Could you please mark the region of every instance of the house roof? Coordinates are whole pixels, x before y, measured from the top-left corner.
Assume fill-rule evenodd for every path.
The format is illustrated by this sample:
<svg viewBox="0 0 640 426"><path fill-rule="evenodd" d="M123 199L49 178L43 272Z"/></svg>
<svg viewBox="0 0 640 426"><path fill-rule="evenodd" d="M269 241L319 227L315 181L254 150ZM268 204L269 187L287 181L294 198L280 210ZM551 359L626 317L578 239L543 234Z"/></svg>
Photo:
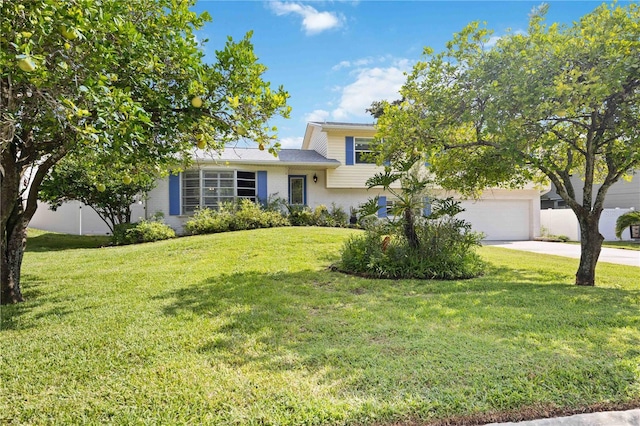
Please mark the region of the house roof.
<svg viewBox="0 0 640 426"><path fill-rule="evenodd" d="M324 129L341 129L364 130L373 130L375 125L374 123L360 123L338 122L308 122L312 125L320 126Z"/></svg>
<svg viewBox="0 0 640 426"><path fill-rule="evenodd" d="M335 168L341 165L339 161L325 157L313 150L291 149L281 149L276 157L267 151L254 148L239 148L227 147L221 153L196 150L195 159L202 161L221 162L226 162L240 164L300 166L327 168Z"/></svg>

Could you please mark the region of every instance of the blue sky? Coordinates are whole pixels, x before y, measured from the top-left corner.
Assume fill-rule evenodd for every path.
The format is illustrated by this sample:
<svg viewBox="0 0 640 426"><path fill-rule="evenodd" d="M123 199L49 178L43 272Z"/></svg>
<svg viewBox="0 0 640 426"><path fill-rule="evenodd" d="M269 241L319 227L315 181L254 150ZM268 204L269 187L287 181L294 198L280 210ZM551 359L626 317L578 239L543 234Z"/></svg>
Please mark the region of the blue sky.
<svg viewBox="0 0 640 426"><path fill-rule="evenodd" d="M254 32L252 40L260 62L269 67L264 77L275 87L282 85L290 94L291 119L274 119L269 124L277 126L279 139L284 148L300 148L307 121L340 121L370 123L374 120L364 111L374 100L399 98L398 91L405 79L404 75L420 59L425 45L443 51L446 42L471 21L484 21L497 38L510 31L526 31L529 13L541 1L335 1L216 1L199 0L194 10L198 12L208 11L213 19L197 34L200 39L210 39L205 48L207 61L213 62L215 50L223 47L228 35L239 41L250 29ZM548 22L572 23L602 3L594 1L549 1Z"/></svg>

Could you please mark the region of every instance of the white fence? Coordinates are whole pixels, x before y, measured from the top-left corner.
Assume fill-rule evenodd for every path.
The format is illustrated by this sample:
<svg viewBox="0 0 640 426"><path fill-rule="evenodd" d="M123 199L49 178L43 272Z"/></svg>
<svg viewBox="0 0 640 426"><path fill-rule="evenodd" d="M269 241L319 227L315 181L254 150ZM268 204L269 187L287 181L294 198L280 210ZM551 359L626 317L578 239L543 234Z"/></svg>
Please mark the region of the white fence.
<svg viewBox="0 0 640 426"><path fill-rule="evenodd" d="M580 241L580 231L578 222L574 212L570 209L548 209L540 211L541 220L540 222L542 231L549 235L564 235L573 241ZM615 226L617 218L623 214L634 209L630 209L617 208L613 209L604 209L600 218L599 227L600 232L606 241L610 241L617 240L615 233ZM628 228L621 234L622 240L631 240L630 232Z"/></svg>
<svg viewBox="0 0 640 426"><path fill-rule="evenodd" d="M82 235L103 235L110 234L110 230L106 224L97 214L92 208L77 201L73 201L62 204L56 211L50 210L48 204L39 202L37 210L28 227L54 232ZM131 205L132 213L131 219L134 223L141 218L145 218L145 210L144 205L136 204Z"/></svg>

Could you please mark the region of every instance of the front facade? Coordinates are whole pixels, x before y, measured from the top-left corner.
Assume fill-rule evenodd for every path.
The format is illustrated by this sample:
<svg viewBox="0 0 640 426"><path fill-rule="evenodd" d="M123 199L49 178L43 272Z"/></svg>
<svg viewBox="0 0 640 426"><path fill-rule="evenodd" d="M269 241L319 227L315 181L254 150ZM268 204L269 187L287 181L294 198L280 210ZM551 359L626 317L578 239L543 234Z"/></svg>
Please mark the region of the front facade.
<svg viewBox="0 0 640 426"><path fill-rule="evenodd" d="M264 202L275 197L283 198L290 204L306 205L313 209L320 205L342 207L347 213L376 195L380 197L379 217L386 216L386 206L393 202L391 195L379 188L367 189L366 180L383 169L367 161L366 155L375 132L374 126L370 124L338 123L314 123L308 123L301 149L282 149L276 157L266 152L255 149L227 148L220 156L198 152L192 168L161 181L149 195L146 207L147 216L162 211L166 223L182 234L185 223L198 208L208 207L215 208L223 202L241 198ZM540 235L540 192L532 186L517 190L488 189L477 201L463 200L462 204L466 211L460 215L473 224L474 229L485 233L487 240L528 240ZM452 195L440 190L433 190L433 196L440 197Z"/></svg>

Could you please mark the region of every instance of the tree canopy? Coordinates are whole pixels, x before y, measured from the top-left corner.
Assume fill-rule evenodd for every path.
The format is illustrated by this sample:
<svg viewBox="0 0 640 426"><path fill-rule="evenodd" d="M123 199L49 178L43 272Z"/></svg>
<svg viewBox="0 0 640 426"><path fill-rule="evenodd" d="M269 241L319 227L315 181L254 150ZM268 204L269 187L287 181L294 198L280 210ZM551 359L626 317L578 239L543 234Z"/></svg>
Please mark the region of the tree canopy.
<svg viewBox="0 0 640 426"><path fill-rule="evenodd" d="M436 181L444 188L470 195L489 187L519 187L529 181L541 183L553 182L562 198L575 213L581 226L582 256L576 278L576 284L594 285L595 267L603 239L598 230L598 223L608 189L617 181L631 175L640 163L640 5L633 3L624 6L603 4L570 26L545 23L546 5L533 10L527 33L510 33L500 38L494 46L489 45L490 31L477 23L470 24L454 37L440 54L425 48L425 59L415 65L401 91L403 101L397 105L384 104L378 123L381 158L400 159L415 151L427 154ZM583 177L584 186L576 188L570 178L575 174ZM593 188L596 183L603 184L598 191ZM578 202L578 191L582 192L582 201Z"/></svg>
<svg viewBox="0 0 640 426"><path fill-rule="evenodd" d="M214 64L204 64L204 52L194 34L210 17L189 11L194 1L156 0L101 1L87 0L35 0L27 2L2 2L0 66L0 159L1 187L0 214L2 229L1 266L2 304L22 300L19 284L21 259L26 239L26 227L37 207L37 197L41 183L51 168L69 153L87 150L108 162L110 152L125 154L129 165L142 163L162 168L197 145L217 148L240 137L249 138L273 152L278 148L274 130L267 122L274 115L288 116L287 94L282 87L273 90L262 77L267 68L259 63L251 42L251 34L237 42L229 38L223 50L217 51Z"/></svg>
<svg viewBox="0 0 640 426"><path fill-rule="evenodd" d="M107 225L113 234L116 225L130 222L136 219L131 217L131 205L137 201L141 201L156 184L156 180L162 177L163 172L154 166L144 163L130 165L123 161L118 161L118 155L109 156L111 164L105 164L104 160L96 157L90 152L70 153L52 168L40 187L39 199L47 203L51 209L55 210L65 202L76 200L91 207Z"/></svg>

